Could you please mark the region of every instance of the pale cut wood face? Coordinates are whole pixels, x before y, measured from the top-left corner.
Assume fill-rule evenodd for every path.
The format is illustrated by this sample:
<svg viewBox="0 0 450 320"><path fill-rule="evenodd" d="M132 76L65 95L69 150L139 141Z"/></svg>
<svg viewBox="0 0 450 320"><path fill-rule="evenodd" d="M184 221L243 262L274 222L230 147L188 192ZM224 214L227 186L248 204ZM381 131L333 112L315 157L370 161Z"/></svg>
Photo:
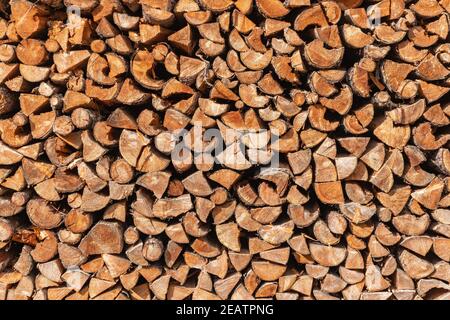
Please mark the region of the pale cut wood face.
<svg viewBox="0 0 450 320"><path fill-rule="evenodd" d="M358 0L47 0L0 1L0 299L97 300L248 300L259 299L294 300L450 300L450 131L450 45L448 41L450 0L384 0L375 2ZM207 309L184 309L179 312L207 314Z"/></svg>

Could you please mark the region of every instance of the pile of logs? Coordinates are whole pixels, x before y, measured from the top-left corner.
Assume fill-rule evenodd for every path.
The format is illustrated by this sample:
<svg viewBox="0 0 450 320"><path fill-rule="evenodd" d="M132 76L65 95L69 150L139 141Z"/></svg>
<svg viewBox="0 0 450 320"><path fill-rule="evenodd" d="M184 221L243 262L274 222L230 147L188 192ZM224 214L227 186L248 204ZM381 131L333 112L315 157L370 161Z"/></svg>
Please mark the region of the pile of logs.
<svg viewBox="0 0 450 320"><path fill-rule="evenodd" d="M81 0L0 1L0 300L5 299L290 299L450 299L450 154L449 147L450 83L449 0Z"/></svg>

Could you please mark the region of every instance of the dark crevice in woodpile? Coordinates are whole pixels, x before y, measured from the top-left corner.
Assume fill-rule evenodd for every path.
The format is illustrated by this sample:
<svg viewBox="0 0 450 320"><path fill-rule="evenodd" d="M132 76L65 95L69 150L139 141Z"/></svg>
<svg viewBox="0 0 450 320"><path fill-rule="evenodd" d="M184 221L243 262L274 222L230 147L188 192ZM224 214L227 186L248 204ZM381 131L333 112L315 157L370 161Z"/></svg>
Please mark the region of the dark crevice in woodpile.
<svg viewBox="0 0 450 320"><path fill-rule="evenodd" d="M365 300L450 299L450 162L449 139L450 46L448 39L450 4L448 0L317 1L301 0L42 0L12 0L0 8L0 299L69 300L105 299L164 300L194 299Z"/></svg>

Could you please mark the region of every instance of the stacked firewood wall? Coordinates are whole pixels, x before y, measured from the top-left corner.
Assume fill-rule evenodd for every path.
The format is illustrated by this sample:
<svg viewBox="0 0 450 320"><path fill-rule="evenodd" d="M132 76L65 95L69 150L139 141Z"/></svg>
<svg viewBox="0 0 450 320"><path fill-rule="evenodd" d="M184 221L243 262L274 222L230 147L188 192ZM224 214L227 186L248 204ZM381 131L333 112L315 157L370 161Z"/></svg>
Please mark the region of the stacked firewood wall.
<svg viewBox="0 0 450 320"><path fill-rule="evenodd" d="M138 300L189 299L348 299L450 299L450 130L450 54L449 29L450 0L134 0L0 0L0 299L134 299Z"/></svg>

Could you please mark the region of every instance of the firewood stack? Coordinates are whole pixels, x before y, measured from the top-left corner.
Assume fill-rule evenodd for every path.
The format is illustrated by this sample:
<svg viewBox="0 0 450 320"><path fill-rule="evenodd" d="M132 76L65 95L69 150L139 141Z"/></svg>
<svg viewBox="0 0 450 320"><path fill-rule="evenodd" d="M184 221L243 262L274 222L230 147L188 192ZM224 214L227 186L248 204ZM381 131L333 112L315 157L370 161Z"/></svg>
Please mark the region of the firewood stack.
<svg viewBox="0 0 450 320"><path fill-rule="evenodd" d="M334 1L276 0L10 0L0 4L0 299L9 299L335 299L450 299L450 155L449 148L450 85L449 0L338 0Z"/></svg>

